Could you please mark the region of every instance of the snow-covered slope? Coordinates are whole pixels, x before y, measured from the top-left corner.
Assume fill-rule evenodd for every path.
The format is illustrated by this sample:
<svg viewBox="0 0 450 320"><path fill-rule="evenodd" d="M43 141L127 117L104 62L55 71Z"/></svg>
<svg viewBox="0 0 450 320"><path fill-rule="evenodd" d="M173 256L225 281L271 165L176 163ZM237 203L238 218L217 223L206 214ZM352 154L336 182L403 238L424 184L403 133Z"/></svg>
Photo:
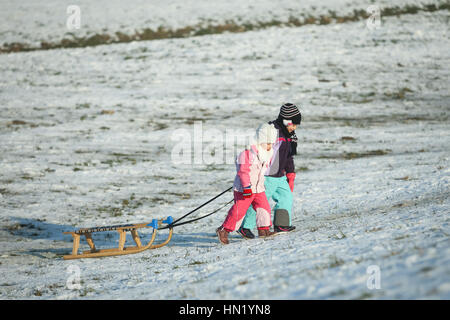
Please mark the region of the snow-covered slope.
<svg viewBox="0 0 450 320"><path fill-rule="evenodd" d="M87 48L0 54L0 243L0 296L4 299L269 299L450 298L449 197L450 156L449 95L448 11L383 18L380 30L368 30L364 21L297 28L274 28L246 33L213 35L193 38L136 42ZM287 100L301 105L304 120L298 132L300 137L294 210L296 232L266 240L245 241L233 234L230 246L219 245L214 232L224 219L226 210L198 222L176 228L173 240L165 247L135 255L78 261L65 261L60 258L71 251L71 238L61 233L79 227L143 222L169 215L178 217L230 186L235 174L233 163L176 164L171 156L179 133L192 134L202 125L204 160L211 154L211 143L224 141L228 129L242 134L277 116L279 106ZM370 265L380 269L380 289L368 288ZM81 290L67 288L75 267L80 269ZM118 236L102 234L98 239L102 245L115 245ZM231 193L204 209L205 213L231 198ZM232 156L242 145L226 149L224 156Z"/></svg>
<svg viewBox="0 0 450 320"><path fill-rule="evenodd" d="M212 26L226 26L231 24L244 27L250 25L287 23L294 21L301 24L312 18L318 22L321 17L335 19L357 15L375 4L380 10L417 9L446 6L448 10L448 0L398 0L394 1L380 0L376 2L359 0L328 0L324 1L304 0L280 0L276 1L264 0L256 2L247 0L214 1L206 0L174 0L158 1L132 0L125 3L120 0L80 0L75 2L68 0L55 0L43 1L26 0L16 1L0 0L0 49L16 45L26 48L38 48L50 45L61 46L61 42L98 36L116 41L125 37L140 38L133 35L148 30L156 31L161 30L182 30L186 27L194 33L198 31L207 33ZM79 13L76 19L73 19L75 13ZM92 42L102 41L93 38ZM78 23L77 29L72 27ZM71 8L75 5L76 9Z"/></svg>

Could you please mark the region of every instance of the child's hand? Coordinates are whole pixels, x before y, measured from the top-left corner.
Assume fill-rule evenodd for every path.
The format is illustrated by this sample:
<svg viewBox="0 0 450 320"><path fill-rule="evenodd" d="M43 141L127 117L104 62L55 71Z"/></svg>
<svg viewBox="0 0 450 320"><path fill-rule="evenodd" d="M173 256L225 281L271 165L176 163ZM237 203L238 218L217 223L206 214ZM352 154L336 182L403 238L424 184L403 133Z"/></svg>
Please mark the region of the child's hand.
<svg viewBox="0 0 450 320"><path fill-rule="evenodd" d="M252 195L252 191L251 186L247 186L249 187L244 187L243 190L243 197L246 198L250 198Z"/></svg>

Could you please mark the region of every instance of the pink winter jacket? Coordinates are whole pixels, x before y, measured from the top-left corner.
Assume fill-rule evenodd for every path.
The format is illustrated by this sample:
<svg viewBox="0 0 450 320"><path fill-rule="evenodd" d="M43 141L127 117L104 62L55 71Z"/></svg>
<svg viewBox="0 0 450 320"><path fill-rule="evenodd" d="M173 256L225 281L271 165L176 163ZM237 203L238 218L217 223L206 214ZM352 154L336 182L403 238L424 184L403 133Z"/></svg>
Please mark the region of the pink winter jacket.
<svg viewBox="0 0 450 320"><path fill-rule="evenodd" d="M262 162L259 158L257 149L255 145L251 145L250 149L247 149L240 153L236 160L236 164L237 174L234 181L234 190L238 192L243 192L243 188L251 185L252 193L258 193L265 192L264 179L265 179L264 174L268 167L270 161Z"/></svg>

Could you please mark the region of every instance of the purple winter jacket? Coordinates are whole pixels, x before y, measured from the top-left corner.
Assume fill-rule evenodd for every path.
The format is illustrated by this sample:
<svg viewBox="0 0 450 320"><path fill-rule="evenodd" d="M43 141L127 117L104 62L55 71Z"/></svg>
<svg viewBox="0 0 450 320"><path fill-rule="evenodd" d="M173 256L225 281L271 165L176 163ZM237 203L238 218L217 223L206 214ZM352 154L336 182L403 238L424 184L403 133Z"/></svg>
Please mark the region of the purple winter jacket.
<svg viewBox="0 0 450 320"><path fill-rule="evenodd" d="M269 167L265 173L266 176L276 177L280 177L284 176L289 173L295 173L295 169L291 147L291 139L284 134L279 124L275 121L269 123L272 123L278 131L278 138L276 142L273 146L274 156L273 154L272 160L269 165Z"/></svg>

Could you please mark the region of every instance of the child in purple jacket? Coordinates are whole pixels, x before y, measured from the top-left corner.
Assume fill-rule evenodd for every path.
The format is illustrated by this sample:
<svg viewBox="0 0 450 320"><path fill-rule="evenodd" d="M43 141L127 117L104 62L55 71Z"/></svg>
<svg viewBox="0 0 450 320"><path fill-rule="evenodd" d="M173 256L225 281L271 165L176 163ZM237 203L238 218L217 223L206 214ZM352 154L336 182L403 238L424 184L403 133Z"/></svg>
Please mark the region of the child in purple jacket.
<svg viewBox="0 0 450 320"><path fill-rule="evenodd" d="M278 131L278 137L277 141L273 146L274 153L273 158L265 175L265 186L267 198L275 200L273 225L276 233L293 231L296 227L292 225L292 214L294 181L296 176L293 156L296 154L297 142L297 137L295 131L301 122L301 114L297 106L291 103L286 103L281 106L277 119L271 122ZM251 239L255 237L251 231L256 225L256 213L250 206L238 232L241 236L247 239Z"/></svg>

